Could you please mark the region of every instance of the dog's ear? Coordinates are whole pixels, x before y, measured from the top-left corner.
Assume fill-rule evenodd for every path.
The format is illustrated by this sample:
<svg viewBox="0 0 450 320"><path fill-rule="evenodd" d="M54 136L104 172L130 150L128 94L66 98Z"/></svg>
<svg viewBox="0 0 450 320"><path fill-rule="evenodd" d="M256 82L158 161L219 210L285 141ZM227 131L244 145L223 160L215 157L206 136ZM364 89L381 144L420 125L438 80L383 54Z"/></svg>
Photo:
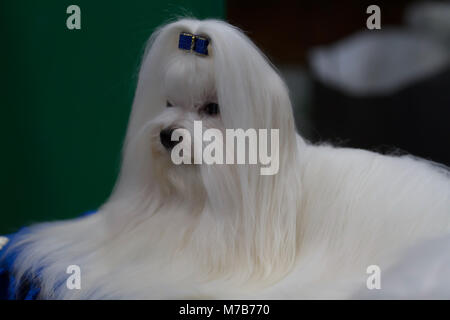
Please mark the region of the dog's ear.
<svg viewBox="0 0 450 320"><path fill-rule="evenodd" d="M162 111L166 102L165 98L162 94L161 77L161 65L169 50L168 43L171 39L175 42L175 32L170 27L162 27L154 32L149 39L146 45L142 59L138 77L137 87L135 93L127 131L127 140L132 138L148 121L155 117L158 113Z"/></svg>
<svg viewBox="0 0 450 320"><path fill-rule="evenodd" d="M293 113L287 87L280 75L260 50L238 29L223 22L206 22L199 27L202 32L208 35L211 40L211 47L209 59L213 59L215 81L215 85L221 110L221 117L226 128L261 129L279 129L281 142L280 147L292 150L297 142Z"/></svg>
<svg viewBox="0 0 450 320"><path fill-rule="evenodd" d="M178 21L162 26L153 33L147 43L143 55L139 72L137 86L134 98L127 134L127 138L135 135L142 127L145 123L154 118L166 107L166 97L164 93L164 78L166 71L167 65L171 57L180 53L178 46L180 32L195 30L201 22L197 20L189 19L183 19Z"/></svg>
<svg viewBox="0 0 450 320"><path fill-rule="evenodd" d="M255 45L241 32L235 28L223 23L206 23L200 27L211 39L211 57L214 61L214 65L217 95L221 106L221 115L225 128L262 129L279 129L278 151L279 155L279 170L275 175L261 176L259 167L251 166L238 166L238 178L243 210L241 213L240 229L244 228L248 243L256 239L270 239L270 241L262 240L257 242L249 254L264 272L270 269L284 268L291 265L294 256L297 232L297 213L301 202L300 177L298 170L298 142L302 139L296 135L292 109L286 85L278 73ZM277 257L276 261L261 261L262 257Z"/></svg>

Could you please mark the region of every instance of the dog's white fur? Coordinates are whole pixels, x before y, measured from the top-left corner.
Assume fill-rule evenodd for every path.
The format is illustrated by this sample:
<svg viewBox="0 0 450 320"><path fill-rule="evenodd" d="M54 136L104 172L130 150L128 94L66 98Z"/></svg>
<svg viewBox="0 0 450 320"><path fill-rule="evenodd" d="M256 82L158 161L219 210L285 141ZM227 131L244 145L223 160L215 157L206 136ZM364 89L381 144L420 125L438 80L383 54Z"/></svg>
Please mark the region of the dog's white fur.
<svg viewBox="0 0 450 320"><path fill-rule="evenodd" d="M99 210L97 214L75 220L36 225L20 237L10 249L21 248L14 270L17 278L39 273L42 281L41 298L348 298L367 282L366 267L375 263L383 270L393 263L403 249L426 238L448 233L450 225L450 180L446 169L408 156L386 156L362 150L337 148L328 145L314 146L303 140L296 132L287 88L281 78L264 56L246 36L235 28L221 21L183 19L160 28L150 39L142 64L124 149L121 173L112 196ZM202 120L205 128L278 128L280 134L278 175L260 176L258 165L174 165L159 139L161 129L171 126L182 127L192 131L194 120ZM177 49L180 31L207 35L211 40L208 57L203 57ZM81 290L68 290L65 285L67 265L81 266ZM218 101L221 115L209 117L198 112L199 106L208 101ZM167 99L175 105L166 109Z"/></svg>

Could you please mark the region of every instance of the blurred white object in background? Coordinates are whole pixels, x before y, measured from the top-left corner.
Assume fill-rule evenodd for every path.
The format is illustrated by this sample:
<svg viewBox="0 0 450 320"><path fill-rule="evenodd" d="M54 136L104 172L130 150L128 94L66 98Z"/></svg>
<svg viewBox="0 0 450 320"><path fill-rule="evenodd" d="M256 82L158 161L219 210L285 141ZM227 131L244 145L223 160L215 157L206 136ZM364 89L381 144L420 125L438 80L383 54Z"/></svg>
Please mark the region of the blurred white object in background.
<svg viewBox="0 0 450 320"><path fill-rule="evenodd" d="M364 31L351 36L328 47L320 47L312 51L309 57L313 75L320 81L327 85L334 87L352 95L381 95L389 94L408 85L440 71L450 65L450 57L448 49L442 44L433 40L425 34L414 32L408 29L392 28L383 27L381 31Z"/></svg>
<svg viewBox="0 0 450 320"><path fill-rule="evenodd" d="M310 58L310 63L313 74L319 81L353 95L386 95L447 68L450 64L450 2L424 2L411 5L405 11L406 27L398 28L382 26L382 30L361 32L327 47L320 47L311 51Z"/></svg>

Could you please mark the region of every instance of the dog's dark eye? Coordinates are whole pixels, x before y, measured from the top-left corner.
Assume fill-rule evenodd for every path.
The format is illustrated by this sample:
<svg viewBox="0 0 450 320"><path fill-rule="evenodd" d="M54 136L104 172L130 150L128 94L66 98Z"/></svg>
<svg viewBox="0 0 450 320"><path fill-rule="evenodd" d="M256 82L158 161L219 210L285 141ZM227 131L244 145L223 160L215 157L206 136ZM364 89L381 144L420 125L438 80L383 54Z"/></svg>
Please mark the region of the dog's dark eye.
<svg viewBox="0 0 450 320"><path fill-rule="evenodd" d="M204 113L208 114L209 115L217 115L219 112L219 105L216 103L207 103L202 109Z"/></svg>
<svg viewBox="0 0 450 320"><path fill-rule="evenodd" d="M172 107L173 105L168 101L166 101L166 107Z"/></svg>

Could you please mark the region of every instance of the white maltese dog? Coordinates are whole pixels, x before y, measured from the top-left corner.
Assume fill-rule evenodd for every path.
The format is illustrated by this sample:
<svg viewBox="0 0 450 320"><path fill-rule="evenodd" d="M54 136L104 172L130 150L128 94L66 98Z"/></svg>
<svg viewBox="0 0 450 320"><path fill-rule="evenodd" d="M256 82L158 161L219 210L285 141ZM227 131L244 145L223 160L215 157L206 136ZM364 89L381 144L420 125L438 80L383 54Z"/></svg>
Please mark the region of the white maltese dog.
<svg viewBox="0 0 450 320"><path fill-rule="evenodd" d="M297 299L302 298L352 298L366 286L368 266L376 266L383 272L398 260L404 250L426 239L446 234L450 228L450 180L446 168L407 156L386 156L364 150L337 148L327 145L311 145L296 133L291 105L286 86L278 73L253 43L239 30L221 21L183 19L162 27L151 36L142 64L126 138L120 175L112 195L96 214L69 221L41 224L22 230L11 239L6 255L15 254L10 270L18 284L31 281L40 287L38 298L74 299L235 298ZM194 121L201 121L203 129L278 129L279 141L271 145L278 160L276 173L265 175L260 172L262 164L174 164L171 155L172 148L192 142L187 133L194 137ZM73 290L66 285L68 266L74 265L81 269L81 287ZM194 153L204 146L194 142ZM176 140L172 134L184 129Z"/></svg>

